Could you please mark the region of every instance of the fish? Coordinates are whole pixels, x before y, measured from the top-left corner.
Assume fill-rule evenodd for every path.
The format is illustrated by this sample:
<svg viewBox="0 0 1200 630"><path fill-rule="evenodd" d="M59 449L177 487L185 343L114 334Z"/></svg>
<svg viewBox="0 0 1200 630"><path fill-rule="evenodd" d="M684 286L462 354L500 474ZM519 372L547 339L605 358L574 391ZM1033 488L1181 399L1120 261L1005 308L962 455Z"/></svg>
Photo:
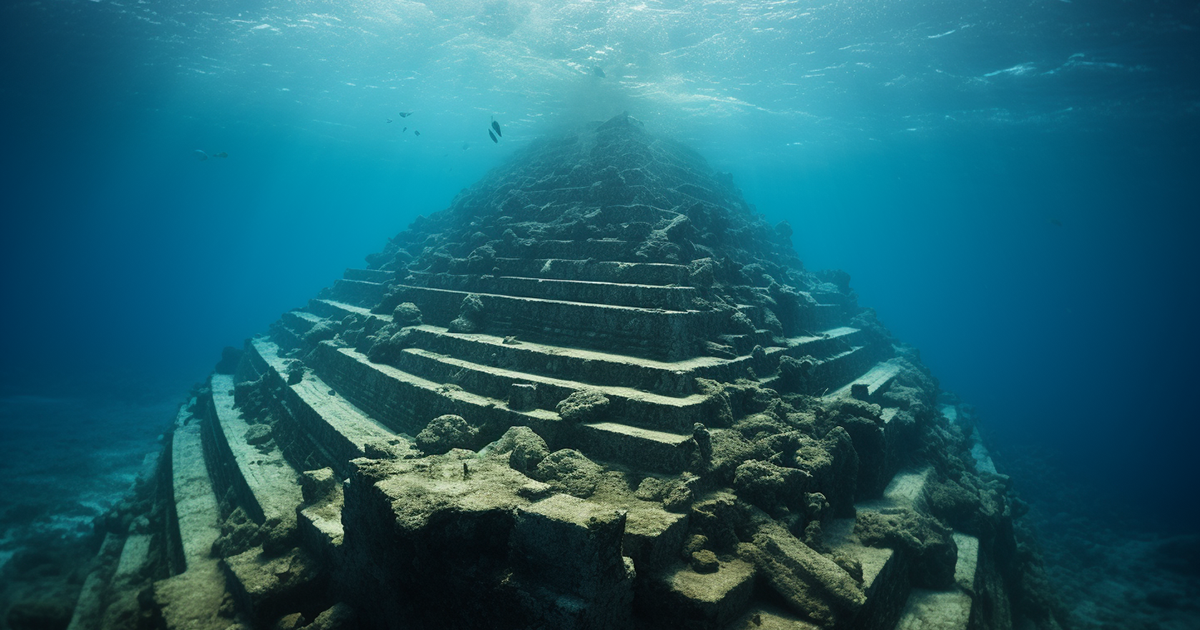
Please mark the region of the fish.
<svg viewBox="0 0 1200 630"><path fill-rule="evenodd" d="M406 132L407 131L407 127L405 127L402 129L402 133Z"/></svg>
<svg viewBox="0 0 1200 630"><path fill-rule="evenodd" d="M490 130L489 129L488 133L494 143L498 143L498 140L495 134Z"/></svg>
<svg viewBox="0 0 1200 630"><path fill-rule="evenodd" d="M600 78L605 78L606 76L605 72L599 67L597 66L593 68L593 74Z"/></svg>
<svg viewBox="0 0 1200 630"><path fill-rule="evenodd" d="M219 158L227 158L228 156L227 152L218 152L220 153L213 154L212 157Z"/></svg>
<svg viewBox="0 0 1200 630"><path fill-rule="evenodd" d="M208 155L204 151L200 150L195 150L193 154L199 161L204 161L208 159Z"/></svg>
<svg viewBox="0 0 1200 630"><path fill-rule="evenodd" d="M491 124L491 128L495 131L496 135L502 137L501 129L499 123L494 120L492 120Z"/></svg>
<svg viewBox="0 0 1200 630"><path fill-rule="evenodd" d="M408 117L406 116L412 115L413 112L398 112L399 116L403 118Z"/></svg>
<svg viewBox="0 0 1200 630"><path fill-rule="evenodd" d="M469 143L465 143L465 141L462 146L462 149L465 150L469 149Z"/></svg>
<svg viewBox="0 0 1200 630"><path fill-rule="evenodd" d="M421 135L419 131L418 130L414 130L414 134L415 136L419 136Z"/></svg>
<svg viewBox="0 0 1200 630"><path fill-rule="evenodd" d="M393 122L392 119L388 118L386 119L386 123L390 123Z"/></svg>
<svg viewBox="0 0 1200 630"><path fill-rule="evenodd" d="M1062 227L1063 225L1062 221L1056 218L1050 218L1050 223L1058 227Z"/></svg>

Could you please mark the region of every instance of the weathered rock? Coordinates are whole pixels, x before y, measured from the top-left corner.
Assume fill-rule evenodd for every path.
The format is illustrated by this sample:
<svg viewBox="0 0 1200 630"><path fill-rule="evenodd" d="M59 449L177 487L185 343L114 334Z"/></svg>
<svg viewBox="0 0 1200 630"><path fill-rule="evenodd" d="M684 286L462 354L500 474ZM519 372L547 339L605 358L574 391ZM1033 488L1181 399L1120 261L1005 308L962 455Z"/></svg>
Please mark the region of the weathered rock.
<svg viewBox="0 0 1200 630"><path fill-rule="evenodd" d="M765 521L754 536L753 543L739 546L739 554L751 561L766 578L772 589L782 597L793 611L808 618L819 625L832 626L852 619L865 602L865 596L854 578L835 562L810 548L774 522Z"/></svg>
<svg viewBox="0 0 1200 630"><path fill-rule="evenodd" d="M279 557L269 558L256 548L226 559L222 563L226 570L231 590L245 610L262 625L292 612L309 610L324 586L319 569L315 561L304 550L296 549Z"/></svg>
<svg viewBox="0 0 1200 630"><path fill-rule="evenodd" d="M592 422L600 419L609 403L608 398L596 390L582 390L573 393L557 405L557 410L563 420L571 422Z"/></svg>
<svg viewBox="0 0 1200 630"><path fill-rule="evenodd" d="M523 427L511 427L499 440L491 445L490 454L505 459L510 466L515 470L522 473L529 474L537 469L539 464L544 460L549 453L545 440L529 428Z"/></svg>
<svg viewBox="0 0 1200 630"><path fill-rule="evenodd" d="M455 448L468 448L472 446L478 430L460 416L448 414L433 419L416 437L416 445L427 453L436 454L443 454Z"/></svg>
<svg viewBox="0 0 1200 630"><path fill-rule="evenodd" d="M403 302L395 307L392 313L392 320L395 325L403 327L419 325L422 323L421 309L411 302Z"/></svg>
<svg viewBox="0 0 1200 630"><path fill-rule="evenodd" d="M734 479L734 486L741 498L754 504L769 513L776 513L782 508L795 508L803 505L805 495L811 475L799 469L782 467L771 463L758 460L749 460L737 468Z"/></svg>
<svg viewBox="0 0 1200 630"><path fill-rule="evenodd" d="M719 563L716 555L711 551L706 549L702 549L691 553L690 564L693 570L699 573L711 573L716 572L719 568Z"/></svg>
<svg viewBox="0 0 1200 630"><path fill-rule="evenodd" d="M912 557L911 574L914 585L933 589L946 588L953 584L957 557L957 548L949 530L932 518L908 508L895 508L886 513L862 510L857 516L854 532L864 544L875 546L887 546Z"/></svg>
<svg viewBox="0 0 1200 630"><path fill-rule="evenodd" d="M557 491L583 498L591 496L600 480L601 468L577 450L571 449L563 449L546 455L537 465L533 477L548 484Z"/></svg>

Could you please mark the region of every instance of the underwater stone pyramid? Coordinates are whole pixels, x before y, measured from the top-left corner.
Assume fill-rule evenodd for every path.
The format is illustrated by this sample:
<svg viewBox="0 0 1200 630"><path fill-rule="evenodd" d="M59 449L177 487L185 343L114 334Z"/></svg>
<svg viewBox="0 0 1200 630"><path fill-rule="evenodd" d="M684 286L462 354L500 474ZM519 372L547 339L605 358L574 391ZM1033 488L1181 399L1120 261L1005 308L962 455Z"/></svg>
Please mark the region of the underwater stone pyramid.
<svg viewBox="0 0 1200 630"><path fill-rule="evenodd" d="M767 226L727 176L714 173L698 155L622 116L539 142L456 198L449 209L418 220L359 268L225 358L180 409L165 450L149 464L128 500L107 519L108 534L77 607L71 629L392 628L734 629L1055 627L1037 553L1018 539L1013 513L1020 508L980 442L968 410L940 389L914 350L895 341L857 301L843 272L807 272L794 254L788 225Z"/></svg>

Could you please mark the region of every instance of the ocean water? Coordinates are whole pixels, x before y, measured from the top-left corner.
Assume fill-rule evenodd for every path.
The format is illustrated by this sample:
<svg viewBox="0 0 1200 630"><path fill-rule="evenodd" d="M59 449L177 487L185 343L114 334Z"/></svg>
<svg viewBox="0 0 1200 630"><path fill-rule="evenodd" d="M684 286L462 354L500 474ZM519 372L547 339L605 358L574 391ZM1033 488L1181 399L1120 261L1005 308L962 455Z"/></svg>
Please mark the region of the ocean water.
<svg viewBox="0 0 1200 630"><path fill-rule="evenodd" d="M1196 591L1197 474L1197 327L1200 211L1200 4L1109 0L841 2L762 1L529 2L511 1L194 2L53 0L0 6L0 168L3 352L0 356L0 467L9 481L0 495L0 563L29 542L81 536L92 519L118 500L193 383L203 380L221 355L328 285L420 215L446 208L455 194L537 137L567 125L629 111L652 132L680 139L727 172L770 222L787 220L807 267L846 269L859 296L899 338L917 347L944 387L976 407L997 462L1030 502L1055 576L1083 628L1110 622L1114 600L1166 627L1200 611ZM1183 542L1176 567L1153 559L1163 541ZM1149 571L1164 576L1153 592L1128 586ZM493 118L505 131L497 144L486 135Z"/></svg>

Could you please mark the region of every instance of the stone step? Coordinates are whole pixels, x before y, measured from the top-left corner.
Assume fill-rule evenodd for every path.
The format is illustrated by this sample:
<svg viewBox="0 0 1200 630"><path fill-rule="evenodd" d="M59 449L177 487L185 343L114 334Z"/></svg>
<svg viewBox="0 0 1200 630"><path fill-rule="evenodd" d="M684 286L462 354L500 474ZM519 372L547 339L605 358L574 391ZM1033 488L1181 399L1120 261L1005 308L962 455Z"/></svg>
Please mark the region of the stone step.
<svg viewBox="0 0 1200 630"><path fill-rule="evenodd" d="M728 359L709 356L698 356L672 361L666 361L624 354L530 341L484 333L450 333L446 327L428 325L409 327L417 346L439 353L464 357L479 363L550 376L568 376L575 380L595 384L609 384L676 396L685 395L694 391L694 377L727 380L747 377L747 368L753 368L758 374L774 371L778 356L769 364L749 355ZM329 300L312 300L307 309L328 318L339 320L350 314L380 318L385 324L391 321L391 315L373 314L367 309ZM765 348L768 355L780 352L784 348Z"/></svg>
<svg viewBox="0 0 1200 630"><path fill-rule="evenodd" d="M725 628L745 610L753 593L756 571L753 564L737 558L720 561L718 570L711 573L698 573L689 566L679 563L660 573L648 576L642 581L634 603L650 616L670 610L670 618L661 620L666 626L702 630Z"/></svg>
<svg viewBox="0 0 1200 630"><path fill-rule="evenodd" d="M958 557L955 568L955 588L942 591L935 591L923 589L913 589L895 626L896 630L966 630L973 627L972 620L974 609L974 594L979 592L977 588L979 551L979 542L977 538L957 532L952 535L958 548Z"/></svg>
<svg viewBox="0 0 1200 630"><path fill-rule="evenodd" d="M162 617L161 622L167 629L226 630L231 620L218 615L222 602L228 597L219 561L211 553L212 546L220 534L220 515L217 497L206 466L201 431L201 420L192 416L184 406L177 417L170 447L171 489L173 496L168 524L169 544L173 550L167 554L178 558L170 563L177 574L153 584L153 599Z"/></svg>
<svg viewBox="0 0 1200 630"><path fill-rule="evenodd" d="M786 345L785 354L796 358L811 356L821 359L858 347L866 345L866 335L861 329L845 326L839 326L815 334L792 337L785 339Z"/></svg>
<svg viewBox="0 0 1200 630"><path fill-rule="evenodd" d="M867 628L890 628L898 620L910 590L906 575L907 567L893 549L868 547L861 544L853 534L855 518L833 519L823 529L823 541L833 552L858 561L862 569L862 586L866 601L856 619L856 627Z"/></svg>
<svg viewBox="0 0 1200 630"><path fill-rule="evenodd" d="M754 601L750 607L732 623L725 627L725 630L821 630L821 627L801 618L790 611L778 605L758 601ZM864 626L862 630L870 630L870 626Z"/></svg>
<svg viewBox="0 0 1200 630"><path fill-rule="evenodd" d="M619 349L624 353L659 359L678 360L699 354L696 340L711 338L718 332L719 313L697 311L673 311L583 303L427 288L408 285L396 285L395 302L412 302L420 308L425 323L446 327L459 316L464 299L469 295L477 296L483 304L484 330L496 335L519 335L538 341L608 350Z"/></svg>
<svg viewBox="0 0 1200 630"><path fill-rule="evenodd" d="M660 501L653 502L636 500L619 506L627 512L624 536L622 540L622 555L633 559L638 574L648 574L661 571L677 562L688 531L688 515L664 510Z"/></svg>
<svg viewBox="0 0 1200 630"><path fill-rule="evenodd" d="M878 396L883 393L892 382L900 374L900 367L887 361L876 364L868 371L850 382L825 396L829 399L847 396L870 402L878 402Z"/></svg>
<svg viewBox="0 0 1200 630"><path fill-rule="evenodd" d="M335 281L332 286L322 290L317 297L332 299L361 307L371 308L380 302L388 290L388 284L358 280L340 279Z"/></svg>
<svg viewBox="0 0 1200 630"><path fill-rule="evenodd" d="M876 355L876 349L870 346L854 346L844 350L836 351L831 355L815 359L810 374L800 387L799 393L831 399L838 392L847 387L855 376L862 373L863 365L869 365ZM765 386L774 387L779 382L780 374L776 374L761 380ZM781 351L776 349L767 349L767 355ZM795 352L804 356L813 356L802 350ZM778 367L778 359L774 365Z"/></svg>
<svg viewBox="0 0 1200 630"><path fill-rule="evenodd" d="M851 344L865 342L863 331L848 327L838 327L813 335L793 337L787 340L788 347L765 347L765 358L748 354L731 359L708 356L698 356L675 361L664 361L615 353L528 341L483 333L451 333L445 327L426 324L409 328L413 345L434 352L467 359L478 364L532 374L561 378L593 385L611 385L636 389L671 396L685 396L696 391L695 378L731 381L749 376L748 368L758 375L769 374L776 370L780 356L784 354L795 357L813 356L819 358L812 385L818 395L822 389L835 389L860 372L873 356L871 349ZM319 316L339 321L349 315L378 318L388 324L392 316L371 313L368 309L330 300L312 300L307 308L309 317ZM844 347L853 350L849 355L841 351Z"/></svg>
<svg viewBox="0 0 1200 630"><path fill-rule="evenodd" d="M363 281L382 284L386 284L394 280L396 272L387 270L348 268L344 271L343 278L347 280Z"/></svg>
<svg viewBox="0 0 1200 630"><path fill-rule="evenodd" d="M412 436L420 432L431 419L446 414L460 415L476 426L489 425L498 433L493 437L481 436L481 445L498 438L509 426L526 425L538 432L555 435L554 427L559 421L557 414L543 410L517 411L509 409L504 400L490 398L411 374L389 365L372 363L362 354L350 348L340 348L329 342L323 342L316 347L312 366L319 377L339 395L343 396L355 406L392 431Z"/></svg>
<svg viewBox="0 0 1200 630"><path fill-rule="evenodd" d="M908 559L889 548L866 547L854 534L855 518L833 519L823 527L823 541L833 552L858 561L862 569L862 585L866 601L855 620L855 627L868 628L889 628L894 626L900 618L912 591L908 575ZM856 512L869 511L884 512L901 508L925 510L925 485L933 471L932 467L918 470L905 470L895 475L878 499L855 503Z"/></svg>
<svg viewBox="0 0 1200 630"><path fill-rule="evenodd" d="M625 387L601 385L590 385L576 381L548 377L483 365L418 348L405 348L391 365L411 374L440 383L452 383L470 391L492 399L508 400L516 384L535 384L536 390L531 406L552 411L556 409L557 404L575 392L587 389L601 392L609 401L604 415L615 421L651 429L671 431L690 431L694 423L703 421L705 396L694 394L683 397L670 397Z"/></svg>
<svg viewBox="0 0 1200 630"><path fill-rule="evenodd" d="M529 341L485 333L451 333L445 327L428 325L409 327L415 346L439 353L466 358L474 362L533 374L560 377L596 385L614 385L674 396L684 396L695 391L695 377L730 381L748 376L747 368L753 368L758 373L768 373L774 369L778 359L766 362L748 355L730 359L708 356L699 356L673 361L665 361L623 354ZM338 321L350 314L378 318L389 324L392 316L371 313L367 309L330 300L312 300L307 308L313 313ZM779 352L783 348L766 348L767 356Z"/></svg>
<svg viewBox="0 0 1200 630"><path fill-rule="evenodd" d="M845 308L837 304L822 304L818 303L804 308L800 316L800 322L802 326L815 330L825 329L837 326L846 320Z"/></svg>
<svg viewBox="0 0 1200 630"><path fill-rule="evenodd" d="M896 474L885 488L880 498L861 502L856 504L856 508L883 512L888 509L907 508L924 512L927 508L925 494L925 487L928 480L933 473L932 466L917 470L904 470Z"/></svg>
<svg viewBox="0 0 1200 630"><path fill-rule="evenodd" d="M477 448L496 440L511 426L528 426L546 440L551 449L575 448L592 458L673 474L684 470L693 444L689 436L611 423L577 425L564 423L557 413L543 409L513 410L506 401L479 395L454 386L425 379L388 365L371 363L364 355L350 348L339 348L328 341L317 345L314 367L320 377L360 409L394 431L410 435L418 434L430 420L444 414L457 414L480 429Z"/></svg>
<svg viewBox="0 0 1200 630"><path fill-rule="evenodd" d="M301 343L307 333L315 326L327 319L311 313L300 310L292 310L282 314L276 328L282 328L287 334L287 343L283 344L290 348Z"/></svg>
<svg viewBox="0 0 1200 630"><path fill-rule="evenodd" d="M625 387L667 395L683 396L696 392L695 377L721 371L742 374L749 356L731 360L703 356L672 362L666 362L612 353L510 339L506 342L504 337L479 333L452 333L441 327L426 325L409 328L414 345L433 352L467 358L477 363L532 374L569 379L593 385L609 385Z"/></svg>
<svg viewBox="0 0 1200 630"><path fill-rule="evenodd" d="M218 451L234 464L228 468L233 477L233 488L245 491L239 492L242 504L251 518L260 523L277 519L284 523L295 523L297 507L303 503L298 477L279 448L269 443L253 445L246 440L251 427L234 406L234 381L231 375L214 374L210 379L212 422L212 430Z"/></svg>
<svg viewBox="0 0 1200 630"><path fill-rule="evenodd" d="M777 369L779 358L784 355L800 358L810 356L818 358L806 393L819 395L837 389L862 372L876 354L874 348L852 344L866 342L865 333L853 327L836 327L817 334L786 339L787 347L765 347L763 357L749 354L731 359L708 356L698 356L674 362L523 340L483 333L451 333L445 327L426 324L409 328L413 345L436 353L465 358L477 364L531 374L562 378L591 385L613 385L673 396L684 396L695 392L695 378L704 378L728 381L749 377L749 368L757 375L770 374ZM392 316L371 313L368 309L331 300L312 300L307 308L309 318L322 317L339 321L349 315L378 318L387 324Z"/></svg>
<svg viewBox="0 0 1200 630"><path fill-rule="evenodd" d="M389 314L382 314L372 313L369 307L364 307L329 299L311 299L305 309L312 315L323 318L340 321L349 315L364 317L372 317L380 319L386 323L391 323L393 317Z"/></svg>
<svg viewBox="0 0 1200 630"><path fill-rule="evenodd" d="M497 257L494 261L494 267L500 275L534 278L606 282L664 286L673 285L688 285L690 270L686 265L664 263L628 262L552 258L548 259L506 258Z"/></svg>
<svg viewBox="0 0 1200 630"><path fill-rule="evenodd" d="M669 474L677 474L684 471L696 446L691 435L652 430L611 422L579 424L578 449L591 457L624 464L635 464L639 468Z"/></svg>
<svg viewBox="0 0 1200 630"><path fill-rule="evenodd" d="M288 454L291 461L307 461L302 470L330 467L343 479L353 471L349 460L368 455L367 445L398 445L402 440L390 430L365 414L340 395L330 393L331 387L307 369L300 381L289 384L288 371L290 360L279 357L280 347L261 337L250 340L247 346L247 356L260 375L265 375L278 395L272 398L273 410L289 422L275 424L276 432L292 433L292 439L286 441L297 453Z"/></svg>
<svg viewBox="0 0 1200 630"><path fill-rule="evenodd" d="M405 283L432 288L535 298L575 302L687 311L698 292L695 288L686 286L667 286L561 279L530 278L513 276L472 275L414 272L405 277Z"/></svg>
<svg viewBox="0 0 1200 630"><path fill-rule="evenodd" d="M588 239L586 240L519 240L497 243L494 248L498 257L533 259L571 259L583 256L599 260L621 262L662 262L644 260L636 255L639 244L613 239Z"/></svg>

